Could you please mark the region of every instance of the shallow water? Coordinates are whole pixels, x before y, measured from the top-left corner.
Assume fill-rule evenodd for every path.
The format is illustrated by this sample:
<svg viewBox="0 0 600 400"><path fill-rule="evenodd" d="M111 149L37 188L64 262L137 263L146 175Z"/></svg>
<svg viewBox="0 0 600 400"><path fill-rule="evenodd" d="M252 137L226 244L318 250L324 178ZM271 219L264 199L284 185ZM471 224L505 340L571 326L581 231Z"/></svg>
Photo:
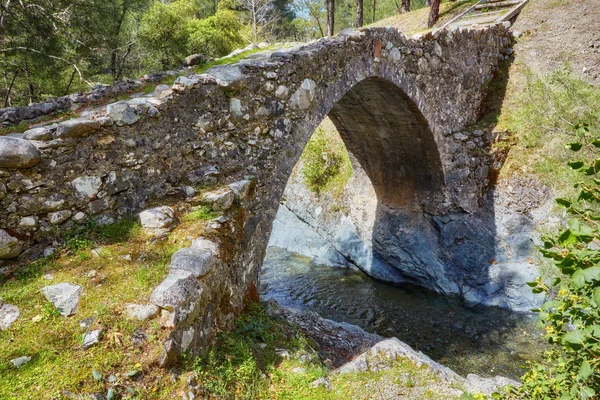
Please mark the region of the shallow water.
<svg viewBox="0 0 600 400"><path fill-rule="evenodd" d="M535 328L535 317L511 313L500 309L485 307L469 307L457 299L443 296L412 286L394 286L375 281L364 274L349 269L315 265L310 258L278 248L270 247L264 261L261 279L261 293L264 299L274 298L283 306L315 311L325 318L351 323L386 337L394 336L461 374L474 373L484 376L501 375L515 379L522 375L526 360L536 360L545 348L542 331Z"/></svg>

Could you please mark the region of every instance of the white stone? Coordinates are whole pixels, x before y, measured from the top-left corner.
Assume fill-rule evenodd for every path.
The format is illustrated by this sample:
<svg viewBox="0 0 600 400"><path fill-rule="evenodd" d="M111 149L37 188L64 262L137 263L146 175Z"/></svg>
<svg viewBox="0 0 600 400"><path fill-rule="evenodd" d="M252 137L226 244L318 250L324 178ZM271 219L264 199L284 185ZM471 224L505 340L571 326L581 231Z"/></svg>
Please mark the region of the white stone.
<svg viewBox="0 0 600 400"><path fill-rule="evenodd" d="M287 99L287 98L289 94L289 89L285 86L282 85L278 87L275 92L275 95L278 99L283 100Z"/></svg>
<svg viewBox="0 0 600 400"><path fill-rule="evenodd" d="M101 178L94 176L82 176L75 179L71 182L76 191L81 195L89 198L93 198L97 195L100 190L102 186L102 182Z"/></svg>
<svg viewBox="0 0 600 400"><path fill-rule="evenodd" d="M20 315L20 311L16 306L5 303L4 304L0 298L0 330L6 330L17 320Z"/></svg>
<svg viewBox="0 0 600 400"><path fill-rule="evenodd" d="M143 321L150 319L156 316L159 312L159 308L153 304L127 304L125 307L125 311L129 318L138 320Z"/></svg>
<svg viewBox="0 0 600 400"><path fill-rule="evenodd" d="M195 332L193 327L190 327L184 331L182 335L181 344L181 349L184 354L188 349L193 340L194 336L194 332Z"/></svg>
<svg viewBox="0 0 600 400"><path fill-rule="evenodd" d="M48 214L48 216L50 223L54 225L59 224L69 219L72 215L71 211L67 210L63 210L61 211L53 212Z"/></svg>
<svg viewBox="0 0 600 400"><path fill-rule="evenodd" d="M116 125L119 126L130 125L138 121L140 118L132 107L124 101L121 101L116 103L110 104L107 107L107 113L110 118L112 118Z"/></svg>
<svg viewBox="0 0 600 400"><path fill-rule="evenodd" d="M37 226L37 221L35 217L30 217L32 216L28 217L22 217L19 223L19 226L22 227L28 228L32 228Z"/></svg>
<svg viewBox="0 0 600 400"><path fill-rule="evenodd" d="M27 356L23 356L10 360L11 364L16 368L20 368L21 367L30 361L31 361L31 357Z"/></svg>
<svg viewBox="0 0 600 400"><path fill-rule="evenodd" d="M290 103L291 107L300 109L301 110L305 110L309 108L311 104L315 97L317 85L313 80L309 79L305 79L301 84L299 88L294 93L290 98Z"/></svg>
<svg viewBox="0 0 600 400"><path fill-rule="evenodd" d="M82 290L81 286L75 285L68 283L61 283L54 285L42 288L42 292L47 299L52 302L59 311L61 315L67 317L74 314L78 304L80 294Z"/></svg>
<svg viewBox="0 0 600 400"><path fill-rule="evenodd" d="M176 220L174 210L170 207L164 206L143 210L139 215L140 222L145 232L152 235L160 236L164 235L174 228Z"/></svg>
<svg viewBox="0 0 600 400"><path fill-rule="evenodd" d="M73 217L75 221L82 221L86 216L86 214L82 212L77 212Z"/></svg>
<svg viewBox="0 0 600 400"><path fill-rule="evenodd" d="M223 189L211 192L208 192L204 194L203 198L205 202L209 203L212 209L218 211L223 211L229 209L232 205L235 198L235 193L229 188L225 188L227 189Z"/></svg>
<svg viewBox="0 0 600 400"><path fill-rule="evenodd" d="M99 329L88 332L84 336L82 347L86 349L98 343L100 340L102 329Z"/></svg>

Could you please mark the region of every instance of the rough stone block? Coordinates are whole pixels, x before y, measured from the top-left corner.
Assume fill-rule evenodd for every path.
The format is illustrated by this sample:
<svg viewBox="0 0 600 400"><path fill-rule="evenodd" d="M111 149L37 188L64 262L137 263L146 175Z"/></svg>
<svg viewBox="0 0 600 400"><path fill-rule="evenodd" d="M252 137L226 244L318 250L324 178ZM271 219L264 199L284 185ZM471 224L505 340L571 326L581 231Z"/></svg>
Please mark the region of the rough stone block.
<svg viewBox="0 0 600 400"><path fill-rule="evenodd" d="M150 298L151 302L161 308L175 308L183 305L189 302L193 299L199 297L202 292L202 288L196 277L191 272L185 271L171 271L167 276L153 292Z"/></svg>
<svg viewBox="0 0 600 400"><path fill-rule="evenodd" d="M99 130L101 126L99 122L94 120L80 119L73 119L62 122L57 126L55 134L56 138L80 137L92 132Z"/></svg>
<svg viewBox="0 0 600 400"><path fill-rule="evenodd" d="M61 283L54 285L42 288L42 292L47 299L54 304L57 309L59 310L60 314L66 317L70 316L74 314L79 302L79 297L82 290L81 286L75 285L68 283Z"/></svg>
<svg viewBox="0 0 600 400"><path fill-rule="evenodd" d="M0 136L0 168L29 168L39 163L41 156L40 151L32 144L27 140L10 137L4 137Z"/></svg>
<svg viewBox="0 0 600 400"><path fill-rule="evenodd" d="M203 248L200 246L181 249L174 253L171 259L170 268L169 266L170 271L187 271L192 273L197 278L202 277L209 273L218 262L218 259L211 248Z"/></svg>

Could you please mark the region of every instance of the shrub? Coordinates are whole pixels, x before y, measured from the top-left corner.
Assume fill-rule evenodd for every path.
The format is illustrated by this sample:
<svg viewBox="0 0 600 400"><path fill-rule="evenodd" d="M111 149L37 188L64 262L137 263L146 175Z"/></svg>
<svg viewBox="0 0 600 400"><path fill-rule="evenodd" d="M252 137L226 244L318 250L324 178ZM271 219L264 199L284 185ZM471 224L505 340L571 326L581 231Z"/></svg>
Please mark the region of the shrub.
<svg viewBox="0 0 600 400"><path fill-rule="evenodd" d="M223 9L219 9L215 15L199 20L193 20L188 23L188 31L189 37L187 43L188 53L200 53L209 57L220 57L228 54L236 48L241 47L244 43L244 39L239 33L242 26L235 12L231 10Z"/></svg>
<svg viewBox="0 0 600 400"><path fill-rule="evenodd" d="M533 366L522 378L523 386L519 389L512 389L505 397L520 399L591 399L600 394L600 251L599 208L600 202L600 157L591 162L575 160L567 164L584 176L576 186L580 192L575 200L560 198L555 201L564 208L570 218L567 228L559 234L544 238L542 254L555 262L561 276L548 283L540 279L530 284L534 293L545 293L548 299L539 310L540 324L545 327L547 340L558 347L546 354L544 363ZM578 140L568 144L567 148L575 152L597 154L600 147L600 135L592 136L586 123L574 125L574 135ZM585 154L580 158L589 159L589 154Z"/></svg>

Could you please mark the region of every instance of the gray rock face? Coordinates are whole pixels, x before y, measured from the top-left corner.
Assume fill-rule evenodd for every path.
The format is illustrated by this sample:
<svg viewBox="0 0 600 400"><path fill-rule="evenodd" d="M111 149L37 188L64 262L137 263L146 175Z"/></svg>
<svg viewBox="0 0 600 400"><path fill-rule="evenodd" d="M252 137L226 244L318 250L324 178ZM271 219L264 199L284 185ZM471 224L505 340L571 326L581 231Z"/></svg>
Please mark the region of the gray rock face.
<svg viewBox="0 0 600 400"><path fill-rule="evenodd" d="M143 210L139 215L140 222L144 231L152 235L161 236L174 229L176 220L174 210L170 207L164 206Z"/></svg>
<svg viewBox="0 0 600 400"><path fill-rule="evenodd" d="M79 297L81 293L82 289L80 286L67 283L61 283L54 285L42 288L42 292L47 299L54 304L55 307L59 310L60 314L66 317L73 315L77 308L79 301Z"/></svg>
<svg viewBox="0 0 600 400"><path fill-rule="evenodd" d="M23 356L10 360L11 364L16 368L20 368L21 367L30 361L31 361L31 357L27 356Z"/></svg>
<svg viewBox="0 0 600 400"><path fill-rule="evenodd" d="M102 329L98 329L89 332L84 335L82 346L83 349L86 349L95 345L100 342L102 331Z"/></svg>
<svg viewBox="0 0 600 400"><path fill-rule="evenodd" d="M152 304L128 304L125 306L125 310L129 318L138 320L143 321L153 318L158 315L159 309L158 307Z"/></svg>
<svg viewBox="0 0 600 400"><path fill-rule="evenodd" d="M462 387L469 393L481 393L487 396L491 396L495 392L504 387L510 385L517 388L521 386L521 383L505 377L499 376L488 378L484 378L474 374L468 374L466 381Z"/></svg>
<svg viewBox="0 0 600 400"><path fill-rule="evenodd" d="M20 311L16 306L5 303L0 298L0 330L5 330L9 328L20 316Z"/></svg>
<svg viewBox="0 0 600 400"><path fill-rule="evenodd" d="M99 122L94 120L80 119L74 119L62 122L57 126L55 134L56 138L66 138L79 137L84 136L92 132L99 130L101 126Z"/></svg>
<svg viewBox="0 0 600 400"><path fill-rule="evenodd" d="M462 378L450 369L432 360L426 355L420 352L413 350L410 346L396 338L389 338L379 342L366 352L355 358L355 359L336 370L336 373L347 373L371 371L375 372L391 368L391 364L398 358L406 358L412 361L419 366L425 365L447 380L456 380Z"/></svg>
<svg viewBox="0 0 600 400"><path fill-rule="evenodd" d="M138 121L140 117L130 105L123 101L118 102L107 105L107 113L109 117L113 119L114 123L118 126L131 125Z"/></svg>
<svg viewBox="0 0 600 400"><path fill-rule="evenodd" d="M29 142L26 140L9 137L0 136L0 168L28 168L37 164L41 158L41 154L39 150Z"/></svg>
<svg viewBox="0 0 600 400"><path fill-rule="evenodd" d="M154 304L162 308L171 308L181 306L189 302L192 299L200 296L202 289L197 279L191 272L185 271L171 271L167 276L153 292L149 300Z"/></svg>
<svg viewBox="0 0 600 400"><path fill-rule="evenodd" d="M235 194L233 190L228 188L212 192L205 193L203 197L204 202L208 203L213 210L217 211L221 211L228 210L232 205L235 198Z"/></svg>

